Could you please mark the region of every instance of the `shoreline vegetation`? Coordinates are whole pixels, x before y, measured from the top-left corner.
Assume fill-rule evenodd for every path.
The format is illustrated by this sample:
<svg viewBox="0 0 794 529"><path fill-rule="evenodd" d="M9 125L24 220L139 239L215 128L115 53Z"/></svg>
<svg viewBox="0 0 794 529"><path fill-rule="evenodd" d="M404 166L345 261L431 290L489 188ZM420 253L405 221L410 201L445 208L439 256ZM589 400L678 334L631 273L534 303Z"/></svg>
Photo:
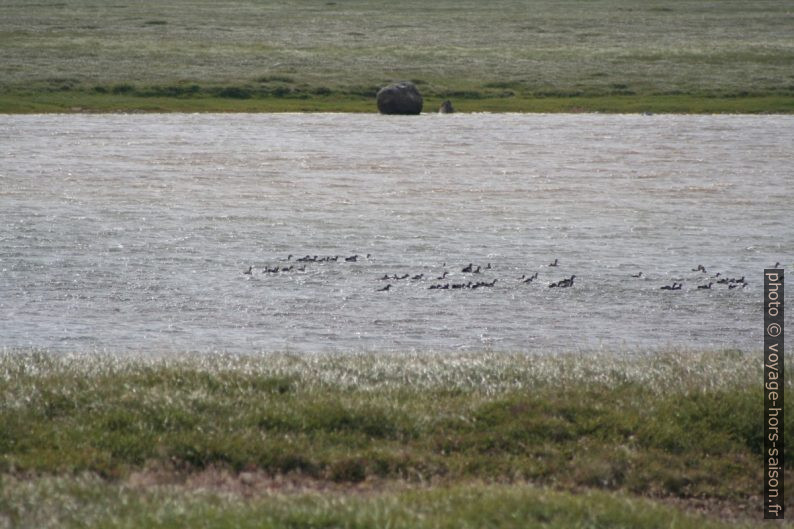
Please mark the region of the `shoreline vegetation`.
<svg viewBox="0 0 794 529"><path fill-rule="evenodd" d="M602 0L575 2L500 0L485 2L451 0L386 2L379 0L301 0L293 2L229 0L221 4L191 0L120 2L75 0L31 5L21 2L0 4L0 113L83 112L376 112L375 95L377 89L398 80L413 80L425 98L425 112L435 112L443 100L450 99L457 111L474 112L794 113L794 44L791 37L792 14L789 4L772 0L704 2L698 0L664 1Z"/></svg>
<svg viewBox="0 0 794 529"><path fill-rule="evenodd" d="M181 96L160 95L159 90L149 95L137 95L73 91L17 94L0 93L0 114L95 113L267 113L294 112L377 113L374 94L370 97L347 94L299 94L290 96L248 95L234 97L208 94ZM738 96L649 95L545 96L541 97L476 95L469 94L461 97L425 97L423 113L435 113L445 99L452 99L456 112L466 113L487 112L496 113L588 113L713 114L794 114L794 96L780 95ZM250 94L244 90L239 94Z"/></svg>
<svg viewBox="0 0 794 529"><path fill-rule="evenodd" d="M560 527L751 527L760 524L763 462L762 368L757 355L734 350L653 352L632 354L587 353L556 356L488 353L354 354L179 355L175 357L129 357L121 355L72 355L15 350L0 352L0 526L25 527L196 527Z"/></svg>

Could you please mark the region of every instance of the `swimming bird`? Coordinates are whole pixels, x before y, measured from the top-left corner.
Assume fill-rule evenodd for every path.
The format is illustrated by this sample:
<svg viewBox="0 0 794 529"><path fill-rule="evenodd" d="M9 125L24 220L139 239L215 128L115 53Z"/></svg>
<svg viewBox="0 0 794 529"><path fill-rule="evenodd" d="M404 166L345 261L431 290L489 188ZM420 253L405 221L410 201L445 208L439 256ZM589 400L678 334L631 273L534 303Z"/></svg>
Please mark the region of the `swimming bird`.
<svg viewBox="0 0 794 529"><path fill-rule="evenodd" d="M384 275L384 276L379 279L382 280L389 280L390 278L391 277L387 274Z"/></svg>
<svg viewBox="0 0 794 529"><path fill-rule="evenodd" d="M424 276L423 274L419 274L412 277L413 280L421 280Z"/></svg>
<svg viewBox="0 0 794 529"><path fill-rule="evenodd" d="M473 273L478 274L482 273L481 272L481 266L478 265L477 269L473 271Z"/></svg>
<svg viewBox="0 0 794 529"><path fill-rule="evenodd" d="M378 289L375 291L382 292L390 290L391 286L392 286L391 284L387 284L385 287Z"/></svg>
<svg viewBox="0 0 794 529"><path fill-rule="evenodd" d="M548 286L551 288L555 287L566 288L572 286L573 286L575 277L577 276L573 275L569 278L565 278L555 283L552 283Z"/></svg>
<svg viewBox="0 0 794 529"><path fill-rule="evenodd" d="M348 257L346 257L345 260L347 262L356 262L358 258L358 254Z"/></svg>
<svg viewBox="0 0 794 529"><path fill-rule="evenodd" d="M682 288L682 283L679 283L676 287L675 283L672 289L673 290L681 290Z"/></svg>
<svg viewBox="0 0 794 529"><path fill-rule="evenodd" d="M706 271L705 267L701 264L699 264L696 269L692 269L692 271L696 271L694 272L701 271L705 273L706 273Z"/></svg>
<svg viewBox="0 0 794 529"><path fill-rule="evenodd" d="M547 266L551 267L555 267L558 266L558 260L559 259L555 258L554 262L551 263Z"/></svg>
<svg viewBox="0 0 794 529"><path fill-rule="evenodd" d="M247 275L251 275L252 273L252 266L249 266L249 269L243 272L243 274Z"/></svg>
<svg viewBox="0 0 794 529"><path fill-rule="evenodd" d="M441 280L442 280L447 276L448 272L449 271L444 271L442 275L436 279Z"/></svg>
<svg viewBox="0 0 794 529"><path fill-rule="evenodd" d="M462 271L463 272L465 273L472 272L473 266L472 262L471 264L470 262L469 265L463 268Z"/></svg>
<svg viewBox="0 0 794 529"><path fill-rule="evenodd" d="M780 264L780 262L776 262L774 266L772 267L776 269L779 268Z"/></svg>
<svg viewBox="0 0 794 529"><path fill-rule="evenodd" d="M713 284L711 281L708 285L700 285L696 288L699 289L711 289Z"/></svg>
<svg viewBox="0 0 794 529"><path fill-rule="evenodd" d="M575 277L577 276L573 275L569 278L565 279L559 283L558 282L558 287L565 288L573 286Z"/></svg>
<svg viewBox="0 0 794 529"><path fill-rule="evenodd" d="M672 286L670 286L666 285L659 288L662 290L676 290L680 289L680 286L676 286L679 285L675 282L674 281Z"/></svg>
<svg viewBox="0 0 794 529"><path fill-rule="evenodd" d="M738 287L738 284L736 283L732 283L728 285L729 290L730 289L733 289Z"/></svg>
<svg viewBox="0 0 794 529"><path fill-rule="evenodd" d="M292 259L293 255L291 254L289 254L286 260L289 261Z"/></svg>
<svg viewBox="0 0 794 529"><path fill-rule="evenodd" d="M643 274L643 272L642 271L638 272L640 273L634 274L630 277L637 278L641 278Z"/></svg>

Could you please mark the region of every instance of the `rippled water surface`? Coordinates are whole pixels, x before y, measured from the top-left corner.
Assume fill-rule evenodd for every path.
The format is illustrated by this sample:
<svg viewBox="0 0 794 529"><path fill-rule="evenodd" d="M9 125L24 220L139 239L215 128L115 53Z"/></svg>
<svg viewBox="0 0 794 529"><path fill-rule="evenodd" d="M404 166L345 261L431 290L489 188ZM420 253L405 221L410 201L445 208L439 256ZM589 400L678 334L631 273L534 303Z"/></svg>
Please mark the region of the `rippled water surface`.
<svg viewBox="0 0 794 529"><path fill-rule="evenodd" d="M762 270L780 260L788 269L794 259L793 117L769 116L432 115L408 118L369 115L236 115L0 116L0 347L35 347L73 351L352 351L459 350L552 351L686 347L762 347ZM288 255L341 256L338 262L305 262L305 270L269 273L265 269L293 265ZM747 279L744 289L715 283L710 291L695 288L716 275ZM495 280L492 288L435 290L428 286ZM549 283L576 274L572 288L548 288ZM383 275L424 274L423 279L380 280ZM460 272L468 264L493 267L477 275ZM659 290L674 281L684 282L682 291ZM517 278L538 272L538 279L529 285ZM690 271L702 263L709 274ZM391 283L388 293L375 290ZM358 253L356 263L343 260Z"/></svg>

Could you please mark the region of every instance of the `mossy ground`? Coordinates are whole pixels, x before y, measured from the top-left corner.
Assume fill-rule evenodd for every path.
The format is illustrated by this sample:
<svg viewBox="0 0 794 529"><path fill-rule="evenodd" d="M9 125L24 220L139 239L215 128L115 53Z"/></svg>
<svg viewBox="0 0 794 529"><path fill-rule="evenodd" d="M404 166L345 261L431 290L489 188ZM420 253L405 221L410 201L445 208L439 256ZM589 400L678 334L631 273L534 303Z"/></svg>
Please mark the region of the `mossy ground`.
<svg viewBox="0 0 794 529"><path fill-rule="evenodd" d="M556 357L512 355L324 355L123 360L111 357L54 358L45 354L11 352L0 359L0 472L4 477L0 513L29 525L36 517L23 506L31 502L51 502L56 512L64 502L88 498L77 511L88 515L94 500L106 505L101 525L114 526L114 516L134 525L163 526L191 525L197 511L218 522L205 526L249 525L271 506L287 481L297 486L266 527L379 527L386 518L396 527L480 526L478 515L501 527L519 527L523 516L549 527L566 527L570 519L605 520L599 526L668 527L673 515L685 527L701 523L676 511L698 505L716 513L728 506L732 524L758 516L762 489L762 396L760 364L747 354L729 351L713 353L682 352L626 357L594 355ZM227 479L204 479L212 499L196 494L196 476L227 475ZM156 520L128 507L131 501L155 513L183 509ZM246 490L222 490L211 484L231 481ZM418 497L428 515L420 521L413 506ZM187 505L204 505L195 512Z"/></svg>

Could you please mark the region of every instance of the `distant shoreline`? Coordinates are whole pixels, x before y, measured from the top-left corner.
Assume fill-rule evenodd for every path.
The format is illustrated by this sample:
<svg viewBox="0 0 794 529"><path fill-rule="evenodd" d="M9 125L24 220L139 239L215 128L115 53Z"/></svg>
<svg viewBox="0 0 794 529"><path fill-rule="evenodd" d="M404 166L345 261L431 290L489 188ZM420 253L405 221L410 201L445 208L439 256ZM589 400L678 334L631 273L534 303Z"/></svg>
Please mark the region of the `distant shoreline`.
<svg viewBox="0 0 794 529"><path fill-rule="evenodd" d="M0 114L63 113L197 113L267 113L292 112L377 113L375 99L343 95L337 96L308 95L304 97L259 97L237 98L210 96L173 97L118 94L104 94L74 91L65 92L0 93ZM451 98L456 111L465 113L480 112L507 113L649 113L674 114L794 114L794 96L774 95L727 97L715 97L680 95L617 95L613 96L540 97L513 96L507 97ZM424 104L423 113L436 113L444 98L427 97Z"/></svg>

